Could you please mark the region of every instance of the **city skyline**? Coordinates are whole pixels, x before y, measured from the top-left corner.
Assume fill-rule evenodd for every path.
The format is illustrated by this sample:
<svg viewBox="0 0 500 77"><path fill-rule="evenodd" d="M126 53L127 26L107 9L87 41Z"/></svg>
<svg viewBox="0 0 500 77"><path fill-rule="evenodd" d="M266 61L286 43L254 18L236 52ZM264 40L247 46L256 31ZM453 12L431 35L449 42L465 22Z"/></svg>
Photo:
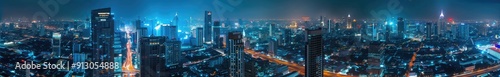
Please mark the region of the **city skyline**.
<svg viewBox="0 0 500 77"><path fill-rule="evenodd" d="M388 0L381 1L361 0L352 1L332 0L272 0L212 0L194 1L190 0L142 1L82 1L64 0L30 1L21 0L17 1L4 1L12 4L0 5L2 9L0 15L5 19L0 19L0 76L40 76L65 77L190 77L367 77L500 77L500 27L499 23L500 11L500 1L492 0ZM15 5L25 3L25 6Z"/></svg>

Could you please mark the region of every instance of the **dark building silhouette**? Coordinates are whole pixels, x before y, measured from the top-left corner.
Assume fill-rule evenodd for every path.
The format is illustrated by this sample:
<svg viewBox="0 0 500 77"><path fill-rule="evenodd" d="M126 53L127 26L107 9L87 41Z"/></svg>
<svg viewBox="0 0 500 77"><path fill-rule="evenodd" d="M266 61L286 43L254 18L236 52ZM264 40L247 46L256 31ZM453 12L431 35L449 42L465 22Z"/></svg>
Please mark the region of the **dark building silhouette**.
<svg viewBox="0 0 500 77"><path fill-rule="evenodd" d="M204 37L204 42L211 42L212 40L212 12L210 11L205 11L205 15L204 26L204 35L203 33Z"/></svg>
<svg viewBox="0 0 500 77"><path fill-rule="evenodd" d="M311 28L306 30L307 33L306 38L307 36L306 45L306 63L305 67L306 71L305 76L308 77L323 77L323 60L324 60L323 56L323 52L322 29L320 28Z"/></svg>
<svg viewBox="0 0 500 77"><path fill-rule="evenodd" d="M91 17L92 37L91 35L92 43L92 57L91 61L94 62L114 62L114 56L115 56L113 47L114 37L114 31L115 33L114 27L114 23L113 16L111 13L111 8L104 8L100 9L96 9L91 11ZM92 75L90 76L111 76L114 74L113 70L108 70L106 71L102 69L96 69L94 70L90 70L92 71Z"/></svg>
<svg viewBox="0 0 500 77"><path fill-rule="evenodd" d="M166 52L165 46L166 38L162 36L153 36L151 37L143 37L139 40L141 41L140 48L140 62L141 60L140 69L140 75L143 77L159 77L161 73L160 73L162 69L160 68L164 68L166 59L164 56L165 56Z"/></svg>

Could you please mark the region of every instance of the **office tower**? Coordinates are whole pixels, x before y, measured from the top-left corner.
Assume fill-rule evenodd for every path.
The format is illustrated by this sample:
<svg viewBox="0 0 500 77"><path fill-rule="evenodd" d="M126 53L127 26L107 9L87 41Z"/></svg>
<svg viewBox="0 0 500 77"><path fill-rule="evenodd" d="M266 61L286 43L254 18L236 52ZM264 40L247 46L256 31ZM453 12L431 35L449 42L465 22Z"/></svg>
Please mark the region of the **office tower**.
<svg viewBox="0 0 500 77"><path fill-rule="evenodd" d="M46 34L45 29L45 25L44 24L40 24L39 30L40 28L39 32L39 36L45 36ZM90 32L89 33L90 35Z"/></svg>
<svg viewBox="0 0 500 77"><path fill-rule="evenodd" d="M204 42L211 42L212 40L212 32L211 34L212 30L212 15L211 11L205 11L205 15L204 26L204 31L203 29L204 33Z"/></svg>
<svg viewBox="0 0 500 77"><path fill-rule="evenodd" d="M178 33L177 35L178 31L177 29L178 27L174 25L169 25L171 26L161 26L165 29L163 29L164 33L163 32L164 36L165 36L170 39L166 39L169 40L178 40L179 38L178 37Z"/></svg>
<svg viewBox="0 0 500 77"><path fill-rule="evenodd" d="M172 24L170 25L179 26L178 23L179 19L178 18L178 14L176 13L174 18L173 19Z"/></svg>
<svg viewBox="0 0 500 77"><path fill-rule="evenodd" d="M196 36L195 38L197 39L196 43L197 42L196 46L202 46L203 44L203 34L204 32L202 27L199 27L195 29L196 34L195 32Z"/></svg>
<svg viewBox="0 0 500 77"><path fill-rule="evenodd" d="M82 38L87 39L89 39L91 36L91 31L89 19L85 19L87 20L83 21L84 26L83 30L81 34L82 34ZM41 27L39 28L44 29L44 26L42 25L39 26Z"/></svg>
<svg viewBox="0 0 500 77"><path fill-rule="evenodd" d="M219 39L221 33L220 29L221 31L221 25L220 21L214 21L213 28L213 41L214 39L213 43L215 44L215 48L219 48L222 47L222 43L219 42L223 41Z"/></svg>
<svg viewBox="0 0 500 77"><path fill-rule="evenodd" d="M324 21L324 16L320 16L319 22L320 22L321 27L324 27L325 25L325 21L324 23L325 19Z"/></svg>
<svg viewBox="0 0 500 77"><path fill-rule="evenodd" d="M469 25L467 25L463 23L459 24L461 25L457 25L459 26L458 33L459 38L463 40L468 40L470 38L469 31L470 33Z"/></svg>
<svg viewBox="0 0 500 77"><path fill-rule="evenodd" d="M164 43L166 42L166 37L160 36L153 36L149 37L142 37L140 41L141 41L140 48L140 62L141 60L140 69L140 75L143 77L160 77L161 67L164 67L165 65L166 58L164 57L166 53L165 47Z"/></svg>
<svg viewBox="0 0 500 77"><path fill-rule="evenodd" d="M273 23L269 25L269 36L273 36L274 32L276 28L276 24L274 23Z"/></svg>
<svg viewBox="0 0 500 77"><path fill-rule="evenodd" d="M405 23L403 18L399 17L397 20L397 27L398 31L397 29L398 37L399 38L404 38L405 36Z"/></svg>
<svg viewBox="0 0 500 77"><path fill-rule="evenodd" d="M114 34L114 23L113 16L111 13L111 8L104 8L100 9L96 9L91 11L91 15L92 35L92 55L92 60L90 61L97 62L114 62L113 57L114 59L115 54L113 53L114 51L112 47L113 46ZM97 77L95 76L110 76L114 74L113 70L103 72L102 70L104 69L93 69L93 71L91 76Z"/></svg>
<svg viewBox="0 0 500 77"><path fill-rule="evenodd" d="M272 56L274 56L277 51L278 41L277 43L277 38L269 38L268 41L268 53Z"/></svg>
<svg viewBox="0 0 500 77"><path fill-rule="evenodd" d="M135 37L136 44L135 42L137 49L136 47L136 51L141 52L139 51L141 46L139 46L141 43L140 39L143 37L147 37L148 33L147 35L148 31L147 33L147 29L146 27L142 27L142 21L140 20L136 20L135 22L136 34L136 39Z"/></svg>
<svg viewBox="0 0 500 77"><path fill-rule="evenodd" d="M167 56L167 61L166 59L167 66L172 65L179 64L180 60L182 56L181 55L181 50L180 52L181 46L180 48L181 42L178 40L167 40L167 42L165 44L167 52L165 55Z"/></svg>
<svg viewBox="0 0 500 77"><path fill-rule="evenodd" d="M352 29L352 22L350 14L349 14L346 21L347 25L346 24L346 29Z"/></svg>
<svg viewBox="0 0 500 77"><path fill-rule="evenodd" d="M292 42L292 36L291 38L292 34L292 30L290 29L284 29L283 31L283 35L281 35L283 38L284 43L283 41L284 44L282 45L287 45Z"/></svg>
<svg viewBox="0 0 500 77"><path fill-rule="evenodd" d="M433 23L427 23L425 24L426 32L426 39L430 40L431 39L432 39L434 32L435 34L434 30L435 32L434 27L432 24Z"/></svg>
<svg viewBox="0 0 500 77"><path fill-rule="evenodd" d="M437 24L437 28L435 29L437 29L436 34L438 35L435 35L439 37L438 38L440 37L440 34L441 36L443 31L444 33L445 29L444 30L445 26L445 21L443 11L441 11Z"/></svg>
<svg viewBox="0 0 500 77"><path fill-rule="evenodd" d="M227 42L226 51L229 52L230 65L229 67L230 77L240 77L245 76L243 72L244 72L244 62L243 64L244 58L243 59L244 54L243 49L244 48L242 38L243 33L238 31L228 32L228 38Z"/></svg>
<svg viewBox="0 0 500 77"><path fill-rule="evenodd" d="M334 30L332 29L334 25L333 24L333 23L331 19L328 19L327 23L328 27L327 26L328 30L327 28L328 33L330 33Z"/></svg>
<svg viewBox="0 0 500 77"><path fill-rule="evenodd" d="M118 37L113 39L115 40L112 42L114 43L112 47L113 47L114 52L112 53L116 54L118 54L113 57L114 61L114 62L118 62L120 66L121 65L123 65L120 63L124 63L123 61L124 57L127 57L125 56L118 56L121 54L126 54L126 51L123 49L126 48L122 46L126 46L126 43L124 40L126 40L126 39L122 37L126 37L126 32L118 31L116 31L114 37ZM122 67L118 67L119 68L113 70L116 72L121 72ZM125 43L122 43L122 41L125 42ZM123 38L120 38L121 37Z"/></svg>
<svg viewBox="0 0 500 77"><path fill-rule="evenodd" d="M324 61L323 54L322 29L320 28L311 28L307 30L306 29L307 34L306 51L305 70L306 68L306 77L323 77L323 59Z"/></svg>
<svg viewBox="0 0 500 77"><path fill-rule="evenodd" d="M378 37L377 28L376 24L373 23L368 25L367 32L371 32L369 33L373 36L371 36L371 40L374 41L378 40L378 39L377 35Z"/></svg>
<svg viewBox="0 0 500 77"><path fill-rule="evenodd" d="M61 34L59 33L53 33L52 36L51 44L52 42L51 46L52 44L52 50L55 55L56 58L61 57Z"/></svg>

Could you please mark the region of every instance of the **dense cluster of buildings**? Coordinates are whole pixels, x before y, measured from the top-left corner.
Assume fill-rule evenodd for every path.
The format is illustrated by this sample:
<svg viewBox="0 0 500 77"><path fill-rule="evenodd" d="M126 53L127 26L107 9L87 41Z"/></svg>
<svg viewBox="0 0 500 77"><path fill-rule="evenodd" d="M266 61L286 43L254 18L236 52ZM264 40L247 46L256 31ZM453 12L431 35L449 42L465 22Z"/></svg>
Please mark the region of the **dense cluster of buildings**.
<svg viewBox="0 0 500 77"><path fill-rule="evenodd" d="M197 23L189 19L187 24L180 25L177 13L169 23L163 23L155 19L136 19L132 20L120 19L115 19L111 8L91 9L90 17L83 20L53 20L35 21L31 20L21 21L2 22L0 26L0 66L0 74L11 76L123 76L127 77L132 75L148 77L191 76L255 77L272 76L292 77L299 76L311 77L340 76L398 77L403 76L475 76L488 75L492 73L498 73L500 54L492 44L497 44L499 38L500 27L497 20L463 20L457 21L445 18L442 11L438 20L414 20L397 17L382 19L357 19L353 16L349 15L340 19L333 19L323 16L315 17L302 17L302 19L274 19L246 20L240 19L213 20L211 11L204 11L204 19ZM103 62L117 62L118 69L72 69L46 70L30 70L12 69L16 62L32 62L37 63L47 62L56 63Z"/></svg>

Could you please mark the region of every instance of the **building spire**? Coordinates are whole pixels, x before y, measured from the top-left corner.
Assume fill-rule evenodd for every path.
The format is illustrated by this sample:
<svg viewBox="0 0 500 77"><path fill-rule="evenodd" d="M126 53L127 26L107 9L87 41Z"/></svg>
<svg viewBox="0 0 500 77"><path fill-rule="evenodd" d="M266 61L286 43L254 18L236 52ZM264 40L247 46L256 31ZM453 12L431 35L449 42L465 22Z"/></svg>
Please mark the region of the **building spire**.
<svg viewBox="0 0 500 77"><path fill-rule="evenodd" d="M443 10L441 10L440 17L444 17Z"/></svg>

